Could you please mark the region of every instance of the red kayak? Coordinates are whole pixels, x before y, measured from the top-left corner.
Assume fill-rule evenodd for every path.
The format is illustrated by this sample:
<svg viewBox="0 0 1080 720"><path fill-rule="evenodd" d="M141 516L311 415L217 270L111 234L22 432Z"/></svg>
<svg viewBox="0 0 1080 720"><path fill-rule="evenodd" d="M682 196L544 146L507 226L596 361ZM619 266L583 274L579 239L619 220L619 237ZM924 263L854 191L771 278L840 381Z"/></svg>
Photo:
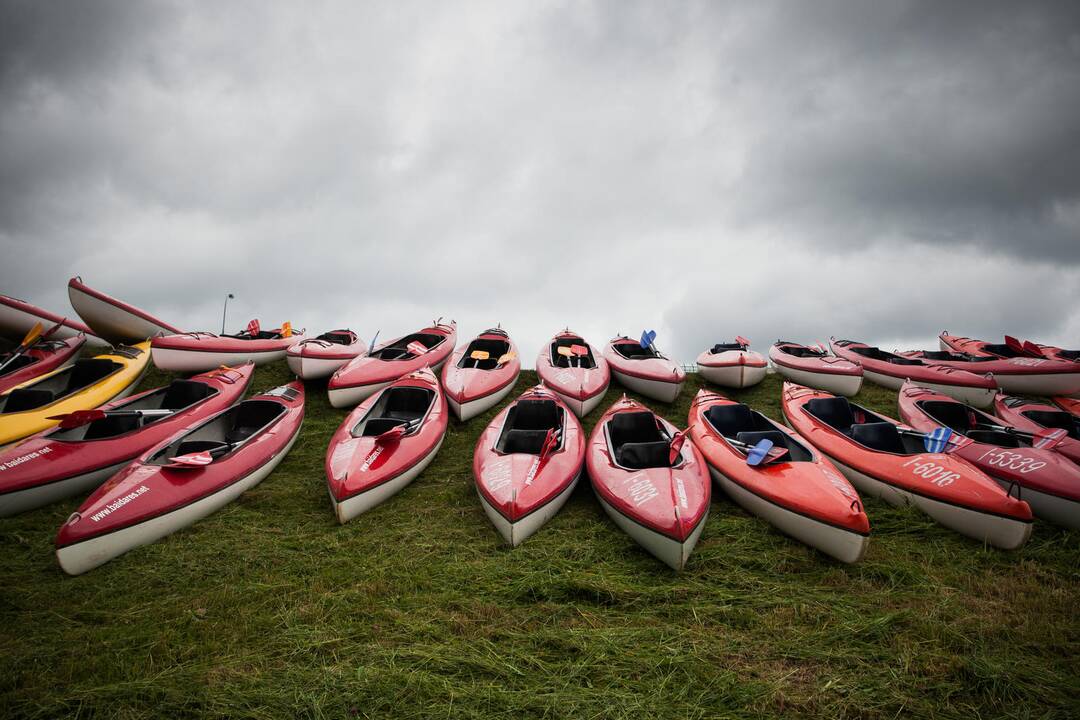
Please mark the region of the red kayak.
<svg viewBox="0 0 1080 720"><path fill-rule="evenodd" d="M716 344L699 355L696 362L699 376L717 385L739 389L749 387L760 383L766 377L768 364L764 356L750 349L750 341L739 336L734 342L724 342Z"/></svg>
<svg viewBox="0 0 1080 720"><path fill-rule="evenodd" d="M533 534L559 511L573 492L582 471L585 455L585 437L578 418L548 389L540 386L527 391L495 417L480 436L474 452L473 471L478 493L485 512L505 541L512 546L518 545Z"/></svg>
<svg viewBox="0 0 1080 720"><path fill-rule="evenodd" d="M787 423L832 461L862 494L880 498L893 505L913 504L942 525L962 534L1002 549L1016 549L1025 544L1032 530L1032 513L1028 504L1007 494L990 477L953 454L927 452L925 436L841 397L785 382L783 389L782 407Z"/></svg>
<svg viewBox="0 0 1080 720"><path fill-rule="evenodd" d="M235 368L223 368L185 380L174 380L171 384L106 404L85 414L87 423L66 429L61 425L31 438L0 455L0 517L17 514L72 496L89 492L133 460L182 429L232 405L241 399L251 380L254 366L249 364Z"/></svg>
<svg viewBox="0 0 1080 720"><path fill-rule="evenodd" d="M57 557L62 570L73 575L88 571L133 548L156 541L215 512L264 479L283 460L298 437L304 415L304 385L292 382L238 403L178 433L114 475L94 493L68 518L56 537Z"/></svg>
<svg viewBox="0 0 1080 720"><path fill-rule="evenodd" d="M540 353L536 362L536 371L544 385L552 389L569 408L579 417L584 417L597 407L609 387L610 381L610 370L607 360L581 337L567 329L556 335Z"/></svg>
<svg viewBox="0 0 1080 720"><path fill-rule="evenodd" d="M992 357L1002 361L993 366L978 364L988 372L993 372L1001 388L1007 392L1048 396L1059 395L1073 395L1080 392L1080 363L1072 360L1047 358L1015 341L998 344L943 333L938 337L942 351L965 354L960 358L948 357L936 362L952 364L958 361L972 363L970 356Z"/></svg>
<svg viewBox="0 0 1080 720"><path fill-rule="evenodd" d="M429 368L423 368L388 385L371 396L348 415L331 438L326 454L325 470L332 503L338 522L344 523L386 500L410 483L431 463L443 442L448 426L447 404L436 377Z"/></svg>
<svg viewBox="0 0 1080 720"><path fill-rule="evenodd" d="M151 343L152 358L155 366L168 372L189 373L203 372L223 365L235 365L251 362L258 366L284 358L289 347L304 339L304 331L294 332L287 322L282 328L262 330L254 320L247 330L234 335L220 335L208 332L195 332L154 337Z"/></svg>
<svg viewBox="0 0 1080 720"><path fill-rule="evenodd" d="M642 346L641 341L622 336L612 340L605 349L603 355L609 366L611 373L621 385L644 396L667 403L674 402L680 393L685 379L685 372L679 364L662 354L651 344L647 347Z"/></svg>
<svg viewBox="0 0 1080 720"><path fill-rule="evenodd" d="M20 341L37 323L48 329L58 324L62 325L49 337L65 340L81 335L85 336L87 344L99 347L108 347L109 343L93 334L89 327L82 323L56 314L21 300L0 294L0 334L14 341Z"/></svg>
<svg viewBox="0 0 1080 720"><path fill-rule="evenodd" d="M289 346L286 353L287 363L291 371L304 381L328 377L344 365L367 351L366 343L353 331L346 329L337 329L316 336L302 339Z"/></svg>
<svg viewBox="0 0 1080 720"><path fill-rule="evenodd" d="M1080 467L1055 450L1035 447L1030 436L1004 424L994 417L927 389L908 384L901 389L898 401L902 418L914 427L925 431L942 425L975 442L957 450L957 455L997 480L1000 485L1027 502L1037 517L1065 527L1080 529Z"/></svg>
<svg viewBox="0 0 1080 720"><path fill-rule="evenodd" d="M977 374L939 364L884 351L879 348L859 342L832 338L830 342L833 353L840 357L861 365L866 378L879 385L894 390L899 390L906 380L949 395L969 404L981 407L990 407L999 387L994 379L984 374Z"/></svg>
<svg viewBox="0 0 1080 720"><path fill-rule="evenodd" d="M328 384L328 393L331 405L340 408L353 406L396 380L425 367L430 367L437 373L453 351L456 341L456 323L447 324L436 321L431 326L371 349L367 354L356 357L334 373Z"/></svg>
<svg viewBox="0 0 1080 720"><path fill-rule="evenodd" d="M15 387L54 370L65 367L73 363L86 340L85 336L80 334L62 340L58 339L40 340L22 354L12 359L0 372L0 393L4 393ZM12 353L0 355L0 366L12 358Z"/></svg>
<svg viewBox="0 0 1080 720"><path fill-rule="evenodd" d="M712 475L728 496L749 512L766 520L785 533L843 562L852 563L862 559L869 542L870 526L857 492L830 462L801 441L793 432L748 407L716 393L700 390L693 401L689 413L690 437L701 452ZM763 440L771 442L777 456L751 466L751 449Z"/></svg>
<svg viewBox="0 0 1080 720"><path fill-rule="evenodd" d="M1065 349L1054 346L1035 343L1023 343L1029 350L1036 351L1043 356L1052 359L1070 361L1076 362L1080 360L1080 350Z"/></svg>
<svg viewBox="0 0 1080 720"><path fill-rule="evenodd" d="M832 355L822 349L814 348L787 341L779 341L770 348L769 357L778 374L795 383L839 395L852 396L860 391L863 380L863 369L860 364Z"/></svg>
<svg viewBox="0 0 1080 720"><path fill-rule="evenodd" d="M1030 434L1049 429L1061 429L1066 431L1067 437L1053 449L1080 464L1080 418L1050 403L1032 399L999 395L994 404L994 415L1002 420L1002 425L1011 426Z"/></svg>
<svg viewBox="0 0 1080 720"><path fill-rule="evenodd" d="M462 421L468 420L495 406L511 392L521 370L520 360L516 346L505 331L498 328L486 330L467 344L455 350L442 370L442 383L451 411Z"/></svg>
<svg viewBox="0 0 1080 720"><path fill-rule="evenodd" d="M1053 397L1052 400L1056 405L1076 417L1080 417L1080 399L1064 397Z"/></svg>
<svg viewBox="0 0 1080 720"><path fill-rule="evenodd" d="M74 309L95 334L113 343L135 343L164 334L183 333L183 330L157 318L147 312L87 286L78 276L69 280L68 289L70 301Z"/></svg>
<svg viewBox="0 0 1080 720"><path fill-rule="evenodd" d="M612 405L596 425L589 440L586 459L588 471L598 500L613 521L652 554L675 570L682 570L700 537L708 513L711 496L709 473L701 454L692 442L684 442L674 426L642 405L624 396Z"/></svg>

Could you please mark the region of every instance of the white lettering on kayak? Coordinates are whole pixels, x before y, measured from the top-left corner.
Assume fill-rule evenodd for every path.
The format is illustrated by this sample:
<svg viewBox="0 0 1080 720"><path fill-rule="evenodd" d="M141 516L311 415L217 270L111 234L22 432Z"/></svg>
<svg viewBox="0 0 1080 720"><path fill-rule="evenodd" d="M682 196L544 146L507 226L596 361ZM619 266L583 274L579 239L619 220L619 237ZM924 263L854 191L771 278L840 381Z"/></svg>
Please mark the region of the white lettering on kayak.
<svg viewBox="0 0 1080 720"><path fill-rule="evenodd" d="M680 506L684 509L688 509L688 500L686 490L682 478L676 478L676 492Z"/></svg>
<svg viewBox="0 0 1080 720"><path fill-rule="evenodd" d="M538 456L531 466L529 471L524 482L525 485L530 486L532 483L535 476L538 471L540 464L540 457Z"/></svg>
<svg viewBox="0 0 1080 720"><path fill-rule="evenodd" d="M111 514L114 511L120 508L149 491L149 487L143 485L132 492L113 501L107 505L101 510L95 513L90 516L91 520L97 522Z"/></svg>
<svg viewBox="0 0 1080 720"><path fill-rule="evenodd" d="M986 451L978 460L985 460L990 465L1000 467L1004 469L1015 470L1023 474L1029 473L1044 468L1047 462L1019 453L993 447Z"/></svg>
<svg viewBox="0 0 1080 720"><path fill-rule="evenodd" d="M377 444L373 450L368 455L359 469L360 472L364 472L370 469L375 460L382 454L384 447L383 445Z"/></svg>
<svg viewBox="0 0 1080 720"><path fill-rule="evenodd" d="M484 469L484 473L487 486L490 492L494 493L500 491L511 483L512 475L512 467L513 461L509 458L503 458L489 464Z"/></svg>
<svg viewBox="0 0 1080 720"><path fill-rule="evenodd" d="M641 473L629 476L623 483L630 492L631 498L637 508L646 502L654 498L659 496L659 492L645 474Z"/></svg>
<svg viewBox="0 0 1080 720"><path fill-rule="evenodd" d="M960 473L952 472L934 462L920 460L920 456L916 456L911 459L902 465L906 467L914 465L912 472L916 476L921 477L940 487L944 487L953 483L956 479L960 477Z"/></svg>
<svg viewBox="0 0 1080 720"><path fill-rule="evenodd" d="M18 466L25 462L35 459L52 451L51 446L46 446L38 450L15 458L11 460L0 463L0 471L4 471Z"/></svg>
<svg viewBox="0 0 1080 720"><path fill-rule="evenodd" d="M823 466L823 471L830 482L837 490L847 498L851 500L857 500L858 496L847 482L836 473L829 469Z"/></svg>

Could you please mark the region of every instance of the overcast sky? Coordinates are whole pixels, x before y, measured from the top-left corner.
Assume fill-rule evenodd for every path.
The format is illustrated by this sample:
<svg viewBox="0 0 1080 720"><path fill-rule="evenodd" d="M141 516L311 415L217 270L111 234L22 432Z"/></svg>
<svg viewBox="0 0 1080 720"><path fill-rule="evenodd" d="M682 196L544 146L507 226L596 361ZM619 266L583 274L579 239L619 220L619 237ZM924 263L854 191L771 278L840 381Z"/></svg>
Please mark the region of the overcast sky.
<svg viewBox="0 0 1080 720"><path fill-rule="evenodd" d="M0 291L67 313L66 281L72 275L188 329L220 329L221 297L234 291L230 326L236 330L252 317L318 331L344 326L386 338L411 331L440 315L457 319L463 336L499 322L516 338L528 365L545 339L568 324L598 346L616 334L656 328L658 346L687 361L707 345L743 334L763 351L778 337L812 343L833 334L895 347L932 347L940 330L993 339L1006 333L1080 347L1080 3L991 2L507 2L0 2Z"/></svg>

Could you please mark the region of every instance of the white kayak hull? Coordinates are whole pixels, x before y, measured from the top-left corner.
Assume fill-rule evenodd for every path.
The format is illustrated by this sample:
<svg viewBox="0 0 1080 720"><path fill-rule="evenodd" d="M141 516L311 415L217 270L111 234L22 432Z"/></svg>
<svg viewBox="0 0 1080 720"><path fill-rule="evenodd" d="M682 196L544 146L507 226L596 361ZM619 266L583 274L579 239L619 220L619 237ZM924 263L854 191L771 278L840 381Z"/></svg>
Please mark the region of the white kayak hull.
<svg viewBox="0 0 1080 720"><path fill-rule="evenodd" d="M124 342L140 342L161 335L172 334L176 332L175 328L159 324L135 314L123 308L84 292L80 289L69 285L69 298L72 306L85 323L96 333L104 337L116 338Z"/></svg>
<svg viewBox="0 0 1080 720"><path fill-rule="evenodd" d="M663 562L674 570L679 571L684 568L700 537L708 516L708 511L703 515L697 526L684 542L679 541L650 529L634 521L621 513L609 504L594 490L595 495L603 508L615 524L655 557Z"/></svg>
<svg viewBox="0 0 1080 720"><path fill-rule="evenodd" d="M565 490L554 497L546 504L523 517L515 521L510 521L491 505L481 492L478 492L484 511L505 542L512 547L516 547L534 534L564 506L578 484L581 474L579 473Z"/></svg>
<svg viewBox="0 0 1080 720"><path fill-rule="evenodd" d="M991 406L998 392L997 388L983 388L959 385L951 385L922 381L912 379L911 383L946 395L967 404L980 408L986 408ZM864 369L864 373L867 379L881 386L898 392L907 379L883 374Z"/></svg>
<svg viewBox="0 0 1080 720"><path fill-rule="evenodd" d="M222 352L151 347L151 354L154 365L164 371L188 374L206 372L224 365L231 366L240 365L250 361L257 366L280 360L285 354L285 349L256 352Z"/></svg>
<svg viewBox="0 0 1080 720"><path fill-rule="evenodd" d="M307 357L289 353L286 357L289 370L302 380L312 380L330 377L336 371L349 362L353 358L323 358Z"/></svg>
<svg viewBox="0 0 1080 720"><path fill-rule="evenodd" d="M797 384L825 391L833 394L851 397L855 395L860 391L863 380L863 375L845 375L833 373L820 373L787 367L773 362L775 371L785 378Z"/></svg>
<svg viewBox="0 0 1080 720"><path fill-rule="evenodd" d="M607 391L607 386L602 391L588 398L582 399L578 399L564 394L552 388L547 388L557 395L562 402L574 412L577 417L583 418L595 409L600 403Z"/></svg>
<svg viewBox="0 0 1080 720"><path fill-rule="evenodd" d="M14 339L20 339L28 333L36 324L40 324L45 332L56 325L57 321L31 313L19 308L13 307L0 303L0 326L8 336ZM80 331L62 324L53 334L50 338L66 340L78 336ZM110 343L92 334L81 333L86 336L86 346L109 347Z"/></svg>
<svg viewBox="0 0 1080 720"><path fill-rule="evenodd" d="M1034 515L1038 518L1056 525L1074 530L1080 530L1080 502L1029 488L1021 487L1017 496L1022 500L1028 503ZM993 479L1006 491L1015 490L1015 484L992 475Z"/></svg>
<svg viewBox="0 0 1080 720"><path fill-rule="evenodd" d="M89 494L114 474L126 466L129 462L123 462L118 464L52 482L7 493L0 495L0 517L8 517L39 508L75 496Z"/></svg>
<svg viewBox="0 0 1080 720"><path fill-rule="evenodd" d="M516 385L516 381L509 383L504 387L491 394L468 401L464 403L459 403L447 394L448 404L452 412L459 420L463 422L479 415L497 405L511 392Z"/></svg>
<svg viewBox="0 0 1080 720"><path fill-rule="evenodd" d="M673 403L680 393L684 383L655 379L648 379L624 373L616 369L611 364L611 373L619 383L628 389L651 399L667 403Z"/></svg>
<svg viewBox="0 0 1080 720"><path fill-rule="evenodd" d="M711 383L725 387L740 389L753 386L763 381L767 373L767 366L756 367L744 365L709 366L698 364L698 374Z"/></svg>

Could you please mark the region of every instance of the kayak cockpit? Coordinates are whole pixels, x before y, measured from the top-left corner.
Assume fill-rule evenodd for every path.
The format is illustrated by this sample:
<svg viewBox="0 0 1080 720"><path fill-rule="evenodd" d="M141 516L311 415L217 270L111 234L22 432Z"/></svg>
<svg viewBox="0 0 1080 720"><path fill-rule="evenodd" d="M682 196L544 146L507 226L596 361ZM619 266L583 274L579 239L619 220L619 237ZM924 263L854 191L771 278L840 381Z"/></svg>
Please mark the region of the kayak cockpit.
<svg viewBox="0 0 1080 720"><path fill-rule="evenodd" d="M818 349L795 344L788 344L778 343L776 346L779 352L796 357L803 358L822 358L827 356L827 353Z"/></svg>
<svg viewBox="0 0 1080 720"><path fill-rule="evenodd" d="M893 364L900 365L924 365L923 361L919 359L906 358L896 354L884 351L877 347L871 346L858 347L849 345L846 349L860 356Z"/></svg>
<svg viewBox="0 0 1080 720"><path fill-rule="evenodd" d="M9 362L0 373L0 377L3 377L27 367L39 361L39 359L26 354L20 355L8 361L12 354L8 353L0 357L0 365L4 362Z"/></svg>
<svg viewBox="0 0 1080 720"><path fill-rule="evenodd" d="M229 338L243 340L272 340L285 338L280 331L260 331L253 334L246 331L241 333L220 335L219 337Z"/></svg>
<svg viewBox="0 0 1080 720"><path fill-rule="evenodd" d="M370 356L383 360L404 360L418 357L407 347L412 343L416 342L421 344L429 351L439 345L446 340L446 336L434 333L414 333L396 340L392 344L372 352Z"/></svg>
<svg viewBox="0 0 1080 720"><path fill-rule="evenodd" d="M210 452L215 459L233 451L260 434L288 412L284 404L270 400L250 399L232 407L192 430L176 438L166 446L151 456L146 462L152 465L170 465L172 458L195 453Z"/></svg>
<svg viewBox="0 0 1080 720"><path fill-rule="evenodd" d="M518 402L509 410L501 432L495 446L495 451L506 454L523 454L540 455L549 431L557 431L563 427L563 411L555 401L546 399L535 400L527 399ZM560 432L556 449L562 448L563 438Z"/></svg>
<svg viewBox="0 0 1080 720"><path fill-rule="evenodd" d="M348 330L332 330L317 336L315 339L339 345L348 346L357 342L357 336L355 332Z"/></svg>
<svg viewBox="0 0 1080 720"><path fill-rule="evenodd" d="M774 423L760 413L752 410L745 404L712 405L704 414L704 418L710 427L727 440L733 440L744 445L753 446L764 439L771 441L774 447L787 449L790 453L783 459L787 462L809 462L813 460L812 452L787 434L777 429Z"/></svg>
<svg viewBox="0 0 1080 720"><path fill-rule="evenodd" d="M633 470L653 468L672 467L670 456L672 437L652 412L647 411L618 412L606 422L605 431L612 459L618 465L624 468ZM680 453L676 465L682 462Z"/></svg>
<svg viewBox="0 0 1080 720"><path fill-rule="evenodd" d="M34 410L42 408L75 394L101 381L122 369L123 365L108 359L92 358L78 361L73 365L27 386L15 389L0 398L2 405L0 412L6 414Z"/></svg>
<svg viewBox="0 0 1080 720"><path fill-rule="evenodd" d="M1015 434L993 429L1000 424L997 419L973 409L961 403L935 400L916 401L920 410L935 422L948 428L977 442L1012 448L1030 446L1031 442L1022 442Z"/></svg>
<svg viewBox="0 0 1080 720"><path fill-rule="evenodd" d="M632 360L642 360L663 357L651 346L643 348L639 342L617 342L612 344L612 348L621 356Z"/></svg>
<svg viewBox="0 0 1080 720"><path fill-rule="evenodd" d="M584 339L574 336L562 336L552 342L550 348L550 359L552 366L562 368L575 368L592 369L597 367L595 358L591 348Z"/></svg>
<svg viewBox="0 0 1080 720"><path fill-rule="evenodd" d="M1080 440L1080 420L1071 414L1064 411L1039 410L1020 411L1026 418L1043 427L1065 430L1069 437Z"/></svg>
<svg viewBox="0 0 1080 720"><path fill-rule="evenodd" d="M861 406L851 403L844 397L819 398L808 401L804 407L806 412L858 444L875 451L903 455L919 454L926 451L921 436L901 433L897 425Z"/></svg>
<svg viewBox="0 0 1080 720"><path fill-rule="evenodd" d="M500 358L510 350L509 341L500 339L479 337L470 342L457 365L458 368L470 368L484 370L492 370L498 367Z"/></svg>
<svg viewBox="0 0 1080 720"><path fill-rule="evenodd" d="M120 436L151 424L172 414L183 411L205 400L218 394L218 390L205 383L188 380L174 380L171 384L109 408L106 417L75 428L57 430L49 435L54 439L68 441L102 440ZM156 411L142 416L139 411Z"/></svg>
<svg viewBox="0 0 1080 720"><path fill-rule="evenodd" d="M395 386L385 390L367 414L351 429L352 437L377 436L395 427L403 425L418 425L420 420L426 416L436 397L435 392L428 388Z"/></svg>
<svg viewBox="0 0 1080 720"><path fill-rule="evenodd" d="M999 358L988 356L978 356L965 353L946 351L923 351L919 355L923 360L960 362L997 362Z"/></svg>
<svg viewBox="0 0 1080 720"><path fill-rule="evenodd" d="M749 345L739 342L724 342L715 344L709 349L710 354L720 354L726 352L739 351L739 352L748 350Z"/></svg>

